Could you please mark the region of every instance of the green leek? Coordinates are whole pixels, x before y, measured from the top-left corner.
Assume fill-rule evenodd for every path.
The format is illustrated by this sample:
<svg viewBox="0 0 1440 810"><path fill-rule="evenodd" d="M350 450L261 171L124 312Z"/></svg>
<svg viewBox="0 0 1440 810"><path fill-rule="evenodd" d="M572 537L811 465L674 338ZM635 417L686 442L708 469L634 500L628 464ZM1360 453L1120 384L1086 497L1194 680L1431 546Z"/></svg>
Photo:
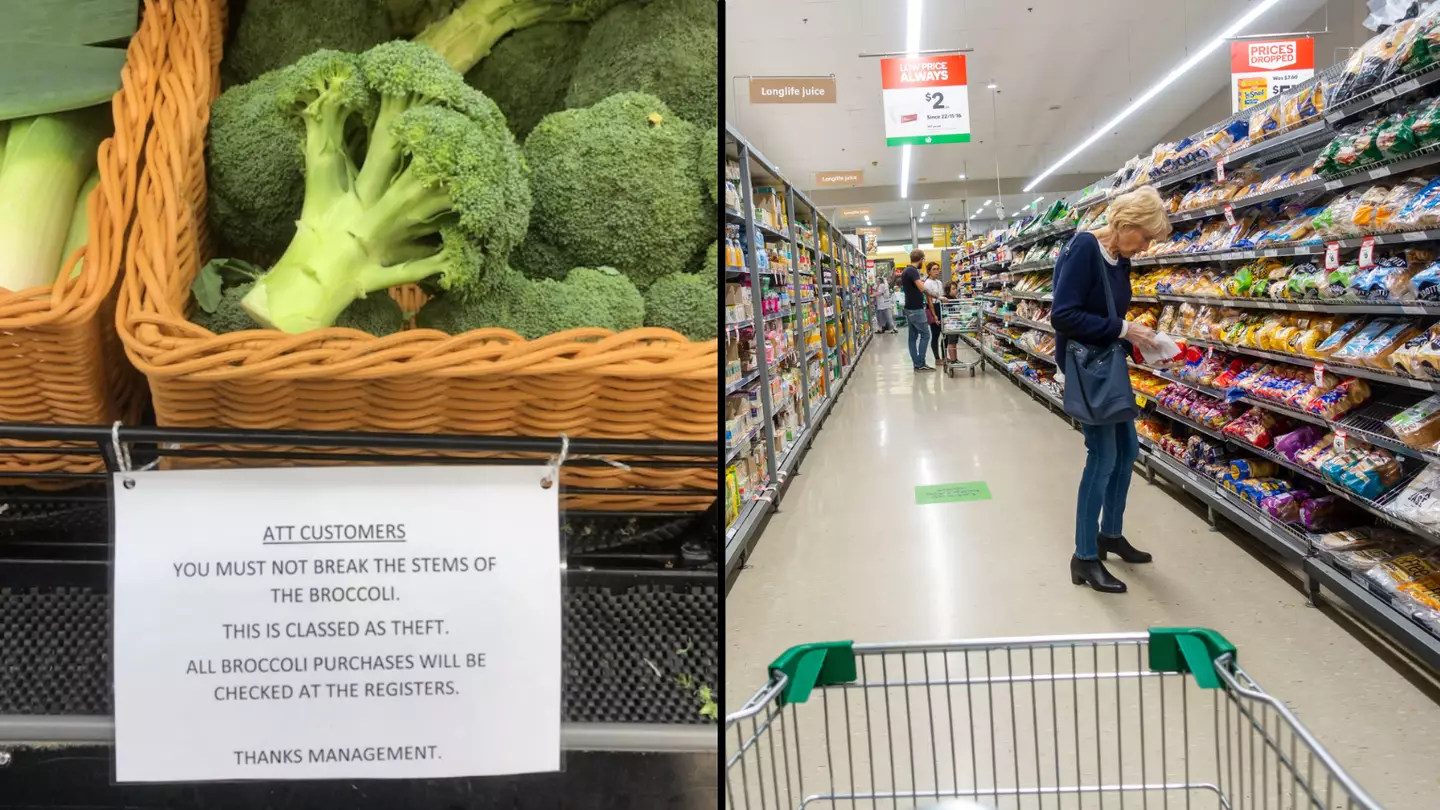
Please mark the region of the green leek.
<svg viewBox="0 0 1440 810"><path fill-rule="evenodd" d="M96 167L98 146L109 130L108 106L13 121L9 127L0 174L0 289L18 291L53 284L59 272L81 189Z"/></svg>

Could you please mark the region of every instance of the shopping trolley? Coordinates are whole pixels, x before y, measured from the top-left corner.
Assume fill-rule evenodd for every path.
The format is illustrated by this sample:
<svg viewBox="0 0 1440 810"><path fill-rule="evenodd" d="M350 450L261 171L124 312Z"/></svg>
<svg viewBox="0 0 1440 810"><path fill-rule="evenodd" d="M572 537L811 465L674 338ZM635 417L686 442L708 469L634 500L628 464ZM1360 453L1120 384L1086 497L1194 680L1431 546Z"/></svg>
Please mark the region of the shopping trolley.
<svg viewBox="0 0 1440 810"><path fill-rule="evenodd" d="M975 298L944 299L940 302L942 335L947 338L942 369L952 378L956 368L969 370L973 378L977 365L983 369L983 359L978 350L978 336L981 329L982 317L980 302ZM957 359L962 351L973 356L973 360L950 360L949 336L958 336L955 343Z"/></svg>
<svg viewBox="0 0 1440 810"><path fill-rule="evenodd" d="M1378 810L1378 806L1280 701L1264 692L1237 664L1235 648L1214 630L1158 629L1145 633L1042 637L911 644L809 644L789 650L772 664L769 682L725 722L727 808L942 808L964 801L988 808L1073 808L1329 810Z"/></svg>

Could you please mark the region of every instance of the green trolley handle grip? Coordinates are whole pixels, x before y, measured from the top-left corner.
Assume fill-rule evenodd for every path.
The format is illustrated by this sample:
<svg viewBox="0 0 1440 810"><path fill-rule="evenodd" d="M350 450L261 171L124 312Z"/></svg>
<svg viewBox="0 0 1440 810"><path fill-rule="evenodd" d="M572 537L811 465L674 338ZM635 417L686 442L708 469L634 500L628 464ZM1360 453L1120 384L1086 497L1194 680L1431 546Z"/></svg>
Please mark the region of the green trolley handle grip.
<svg viewBox="0 0 1440 810"><path fill-rule="evenodd" d="M1214 666L1215 661L1227 654L1233 663L1237 654L1236 647L1216 631L1200 628L1154 628L1149 631L1149 668L1155 672L1191 674L1200 688L1217 689L1224 685ZM786 681L777 699L780 704L805 703L815 688L853 682L858 678L852 641L836 641L798 645L781 654L769 667L771 675L784 674Z"/></svg>
<svg viewBox="0 0 1440 810"><path fill-rule="evenodd" d="M1193 675L1198 686L1205 689L1223 688L1223 682L1215 670L1214 662L1221 657L1228 654L1233 662L1237 654L1236 647L1216 631L1198 628L1155 628L1150 630L1149 651L1149 666L1154 672L1189 673Z"/></svg>

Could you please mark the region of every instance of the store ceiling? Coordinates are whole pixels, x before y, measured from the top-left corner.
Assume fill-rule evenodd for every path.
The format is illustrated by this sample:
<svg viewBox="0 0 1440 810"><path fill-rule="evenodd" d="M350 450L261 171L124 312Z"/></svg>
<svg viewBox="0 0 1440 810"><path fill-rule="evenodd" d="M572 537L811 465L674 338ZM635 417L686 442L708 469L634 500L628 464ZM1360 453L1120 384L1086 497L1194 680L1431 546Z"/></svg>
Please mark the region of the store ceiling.
<svg viewBox="0 0 1440 810"><path fill-rule="evenodd" d="M902 51L905 46L905 0L726 0L726 118L802 189L813 190L815 172L863 169L865 187L875 187L873 223L903 220L910 206L926 202L926 183L952 183L965 173L973 212L975 182L1002 178L1023 183L1049 166L1184 59L1188 48L1201 47L1244 11L1248 0L927 0L924 5L920 50L971 48L968 64L972 143L913 149L910 199L901 202L898 194L901 148L885 146L879 60L858 54ZM1064 167L1047 197L1079 185L1076 175L1093 180L1111 172L1136 153L1145 152L1229 83L1228 51L1222 48L1128 119L1117 134L1099 141ZM837 104L750 104L745 76L810 76L834 74L837 86ZM1324 5L1324 0L1284 0L1254 24L1252 33L1293 32ZM1009 212L1035 195L1006 195ZM999 86L994 98L985 85L993 78ZM942 200L959 212L960 198Z"/></svg>

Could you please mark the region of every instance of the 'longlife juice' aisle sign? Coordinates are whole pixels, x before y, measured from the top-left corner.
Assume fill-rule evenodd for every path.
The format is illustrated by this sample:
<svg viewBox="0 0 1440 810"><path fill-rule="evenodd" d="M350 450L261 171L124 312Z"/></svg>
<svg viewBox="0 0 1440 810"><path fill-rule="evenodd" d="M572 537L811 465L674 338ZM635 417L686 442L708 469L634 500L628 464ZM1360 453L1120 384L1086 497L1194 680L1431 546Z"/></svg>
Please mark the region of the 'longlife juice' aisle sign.
<svg viewBox="0 0 1440 810"><path fill-rule="evenodd" d="M1232 71L1232 112L1238 112L1274 97L1314 77L1314 39L1308 38L1254 41L1236 41L1231 43Z"/></svg>
<svg viewBox="0 0 1440 810"><path fill-rule="evenodd" d="M966 70L966 56L961 53L910 58L886 58L881 60L883 98L888 146L960 143L971 141Z"/></svg>

